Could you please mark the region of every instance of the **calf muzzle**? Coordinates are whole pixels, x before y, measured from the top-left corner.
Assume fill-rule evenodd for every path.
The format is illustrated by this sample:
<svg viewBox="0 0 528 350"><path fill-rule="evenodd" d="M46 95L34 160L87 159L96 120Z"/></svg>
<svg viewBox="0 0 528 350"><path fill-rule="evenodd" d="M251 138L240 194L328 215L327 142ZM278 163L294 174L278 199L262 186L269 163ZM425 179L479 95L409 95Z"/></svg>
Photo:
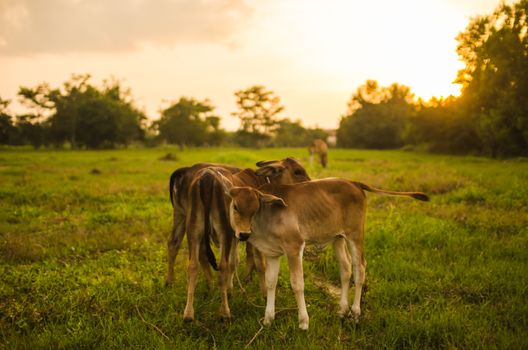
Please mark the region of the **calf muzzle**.
<svg viewBox="0 0 528 350"><path fill-rule="evenodd" d="M240 232L239 235L239 240L242 241L246 241L248 240L250 236L250 232Z"/></svg>

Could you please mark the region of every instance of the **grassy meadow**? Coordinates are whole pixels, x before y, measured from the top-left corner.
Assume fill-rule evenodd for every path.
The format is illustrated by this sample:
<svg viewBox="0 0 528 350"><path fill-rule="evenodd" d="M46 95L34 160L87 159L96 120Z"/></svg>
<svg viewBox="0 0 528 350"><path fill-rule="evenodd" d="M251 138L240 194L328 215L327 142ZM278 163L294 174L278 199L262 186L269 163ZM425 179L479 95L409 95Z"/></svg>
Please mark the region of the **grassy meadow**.
<svg viewBox="0 0 528 350"><path fill-rule="evenodd" d="M98 348L271 349L414 348L517 349L528 348L528 165L527 159L499 160L390 151L330 150L328 169L308 165L306 149L196 149L158 148L105 151L63 151L15 149L0 149L0 348L12 349L59 348ZM367 286L362 303L362 314L359 325L338 319L336 298L314 281L321 280L339 286L339 272L331 247L310 247L305 254L305 293L311 325L307 333L298 329L296 306L284 260L277 290L277 316L271 327L261 327L265 301L259 292L257 279L235 286L229 299L234 320L223 323L218 317L220 298L218 289L208 290L202 275L196 291L196 322L187 325L181 321L186 298L187 241L178 256L175 285L164 286L166 242L172 223L172 209L168 196L168 176L178 167L204 161L234 164L243 167L254 167L255 161L293 156L302 160L312 178L345 177L385 189L423 191L432 197L428 204L407 198L381 197L370 193L366 232ZM169 152L175 159L161 160ZM237 273L244 276L243 263Z"/></svg>

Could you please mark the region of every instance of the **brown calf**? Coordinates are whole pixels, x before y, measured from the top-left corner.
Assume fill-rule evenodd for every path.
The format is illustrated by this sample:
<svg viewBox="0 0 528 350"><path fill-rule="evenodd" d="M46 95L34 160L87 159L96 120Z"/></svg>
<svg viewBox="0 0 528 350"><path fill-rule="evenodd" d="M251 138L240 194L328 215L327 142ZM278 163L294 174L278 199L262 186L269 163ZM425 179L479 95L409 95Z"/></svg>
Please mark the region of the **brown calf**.
<svg viewBox="0 0 528 350"><path fill-rule="evenodd" d="M298 307L299 328L308 329L309 320L304 297L304 283L302 261L303 251L306 244L322 244L333 243L340 268L341 282L341 296L339 314L343 318L348 312L348 291L351 274L351 263L346 250L347 244L352 256L352 264L354 273L355 295L351 313L357 322L360 315L360 299L365 276L366 263L363 251L364 227L366 212L366 198L364 190L382 194L406 196L425 201L429 198L421 192L399 192L379 190L364 184L336 178L324 179L296 184L270 187L266 185L257 190L249 187L238 187L220 174L215 173L224 185L224 189L231 199L230 212L230 219L237 238L250 241L266 258L267 264L265 275L267 286L267 302L264 320L264 324L269 325L275 317L275 292L279 269L279 256L287 255L290 272L291 285L294 291Z"/></svg>
<svg viewBox="0 0 528 350"><path fill-rule="evenodd" d="M185 235L186 211L190 206L190 198L188 195L188 190L191 183L196 176L197 172L202 169L211 166L219 167L225 169L231 173L239 172L242 169L231 166L211 163L199 163L192 166L179 168L173 172L170 178L169 187L170 198L173 208L173 226L167 243L168 251L168 269L166 279L166 284L171 284L174 279L174 263L182 242ZM210 271L209 264L204 250L199 259L209 284L212 277Z"/></svg>
<svg viewBox="0 0 528 350"><path fill-rule="evenodd" d="M298 162L290 157L280 161L257 162L261 168L256 171L249 169L233 174L226 170L214 167L205 168L198 171L189 188L191 206L187 208L186 217L187 236L189 245L190 260L188 270L187 302L184 313L184 321L190 321L194 320L194 309L193 305L194 295L197 279L197 269L201 250L206 252L212 265L219 270L219 284L221 292L221 306L220 313L223 318L230 318L231 314L228 303L227 293L233 282L233 274L238 263L237 244L229 219L228 212L231 198L224 194L223 187L212 174L220 174L236 185L251 188L255 188L267 182L273 185L301 182L310 180L304 169ZM261 288L265 289L264 280L264 263L258 251L252 251L255 260L253 264L261 276ZM220 256L218 268L209 245L210 239L220 246ZM203 249L204 243L209 249ZM248 247L248 252L252 249Z"/></svg>

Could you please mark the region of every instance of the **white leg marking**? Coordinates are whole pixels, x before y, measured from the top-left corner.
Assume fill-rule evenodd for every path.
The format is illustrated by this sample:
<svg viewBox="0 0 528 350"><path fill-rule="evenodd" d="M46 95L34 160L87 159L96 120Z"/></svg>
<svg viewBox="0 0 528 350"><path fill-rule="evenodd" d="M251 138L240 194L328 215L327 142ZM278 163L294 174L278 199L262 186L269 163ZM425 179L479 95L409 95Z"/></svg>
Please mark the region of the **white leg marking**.
<svg viewBox="0 0 528 350"><path fill-rule="evenodd" d="M295 294L298 310L299 328L307 331L309 324L309 318L305 302L304 291L304 282L302 260L304 245L303 245L298 253L292 256L288 256L288 260L290 271L290 279L292 288Z"/></svg>
<svg viewBox="0 0 528 350"><path fill-rule="evenodd" d="M267 300L265 313L264 320L264 325L270 325L274 318L275 314L275 294L278 277L279 270L280 266L278 257L267 257L267 264L265 273L267 289Z"/></svg>
<svg viewBox="0 0 528 350"><path fill-rule="evenodd" d="M352 259L354 274L355 291L354 300L352 307L353 316L356 322L358 322L361 313L360 306L362 289L362 285L364 281L365 269L362 262L362 253L356 246L355 242L350 242L349 244L352 255Z"/></svg>
<svg viewBox="0 0 528 350"><path fill-rule="evenodd" d="M338 314L341 318L345 317L348 311L349 306L348 299L348 294L351 275L351 264L346 246L346 240L343 238L339 238L334 241L334 247L336 255L339 265L340 269L341 289L341 295Z"/></svg>

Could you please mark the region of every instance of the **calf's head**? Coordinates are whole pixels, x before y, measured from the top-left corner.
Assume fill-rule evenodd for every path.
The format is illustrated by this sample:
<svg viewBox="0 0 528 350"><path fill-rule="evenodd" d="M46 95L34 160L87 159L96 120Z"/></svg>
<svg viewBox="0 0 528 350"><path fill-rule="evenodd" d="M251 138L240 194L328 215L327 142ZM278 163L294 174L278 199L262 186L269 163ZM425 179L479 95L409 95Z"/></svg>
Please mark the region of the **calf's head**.
<svg viewBox="0 0 528 350"><path fill-rule="evenodd" d="M302 165L295 159L289 157L281 160L261 161L255 164L259 167L256 172L257 175L267 177L272 184L280 185L296 183L307 181L310 181L310 178Z"/></svg>
<svg viewBox="0 0 528 350"><path fill-rule="evenodd" d="M213 170L210 170L222 185L225 192L231 199L229 210L230 223L235 232L235 236L242 241L248 240L252 233L251 229L253 218L262 207L268 205L279 205L285 207L287 206L283 199L272 195L263 193L256 189L249 187L239 187L233 186L232 182L220 173Z"/></svg>

